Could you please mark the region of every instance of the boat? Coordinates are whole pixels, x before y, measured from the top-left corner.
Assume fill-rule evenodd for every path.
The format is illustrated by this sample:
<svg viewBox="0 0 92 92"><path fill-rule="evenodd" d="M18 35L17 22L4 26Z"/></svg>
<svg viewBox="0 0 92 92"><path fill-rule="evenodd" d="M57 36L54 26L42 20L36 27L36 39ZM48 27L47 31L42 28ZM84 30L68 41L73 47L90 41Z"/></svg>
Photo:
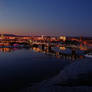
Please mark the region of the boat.
<svg viewBox="0 0 92 92"><path fill-rule="evenodd" d="M88 53L88 54L83 55L86 57L92 58L92 53Z"/></svg>

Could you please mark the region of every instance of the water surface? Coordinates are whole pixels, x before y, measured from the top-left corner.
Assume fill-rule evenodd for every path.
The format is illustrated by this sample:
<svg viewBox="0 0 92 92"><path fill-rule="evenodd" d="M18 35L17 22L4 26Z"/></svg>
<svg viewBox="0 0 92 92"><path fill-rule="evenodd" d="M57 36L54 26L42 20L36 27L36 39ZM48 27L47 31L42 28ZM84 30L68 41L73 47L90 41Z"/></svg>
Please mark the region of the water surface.
<svg viewBox="0 0 92 92"><path fill-rule="evenodd" d="M5 49L5 52L4 50L0 52L0 89L2 89L3 88L13 92L20 89L21 88L28 86L30 86L35 83L38 83L44 80L47 80L55 76L57 76L58 73L59 75L59 72L65 68L65 67L74 62L76 62L76 60L74 61L69 60L61 58L56 58L55 56L44 53L38 52L33 51L35 50L29 49L18 49L15 48L11 49Z"/></svg>

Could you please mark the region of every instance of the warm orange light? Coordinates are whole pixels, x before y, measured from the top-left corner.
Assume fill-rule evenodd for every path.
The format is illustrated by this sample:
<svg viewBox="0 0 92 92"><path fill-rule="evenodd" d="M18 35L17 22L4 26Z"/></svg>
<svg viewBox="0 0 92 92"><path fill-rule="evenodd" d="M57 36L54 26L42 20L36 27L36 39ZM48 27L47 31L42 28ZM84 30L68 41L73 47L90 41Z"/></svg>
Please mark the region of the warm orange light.
<svg viewBox="0 0 92 92"><path fill-rule="evenodd" d="M80 45L80 50L87 50L87 47L81 46Z"/></svg>
<svg viewBox="0 0 92 92"><path fill-rule="evenodd" d="M66 50L66 48L64 47L60 47L60 50Z"/></svg>
<svg viewBox="0 0 92 92"><path fill-rule="evenodd" d="M64 36L60 36L60 40L66 41L64 40L66 40L66 37Z"/></svg>

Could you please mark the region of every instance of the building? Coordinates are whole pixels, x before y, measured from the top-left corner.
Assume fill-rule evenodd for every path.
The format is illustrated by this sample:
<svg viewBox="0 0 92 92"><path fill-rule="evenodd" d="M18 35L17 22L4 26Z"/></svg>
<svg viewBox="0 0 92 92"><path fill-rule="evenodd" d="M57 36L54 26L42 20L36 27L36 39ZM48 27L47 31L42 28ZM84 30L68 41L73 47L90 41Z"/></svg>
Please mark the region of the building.
<svg viewBox="0 0 92 92"><path fill-rule="evenodd" d="M60 36L60 38L58 39L65 41L66 41L66 36Z"/></svg>

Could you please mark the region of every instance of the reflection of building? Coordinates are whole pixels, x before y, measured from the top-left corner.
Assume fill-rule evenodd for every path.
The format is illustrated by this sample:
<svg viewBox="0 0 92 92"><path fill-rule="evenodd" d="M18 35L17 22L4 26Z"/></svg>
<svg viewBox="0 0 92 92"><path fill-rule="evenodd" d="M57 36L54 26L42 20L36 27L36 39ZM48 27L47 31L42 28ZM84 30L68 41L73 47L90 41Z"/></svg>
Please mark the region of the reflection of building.
<svg viewBox="0 0 92 92"><path fill-rule="evenodd" d="M0 48L0 52L11 52L12 49L10 48Z"/></svg>
<svg viewBox="0 0 92 92"><path fill-rule="evenodd" d="M37 52L41 52L41 49L39 48L35 48L34 46L33 50Z"/></svg>
<svg viewBox="0 0 92 92"><path fill-rule="evenodd" d="M60 50L66 50L66 47L60 47Z"/></svg>

